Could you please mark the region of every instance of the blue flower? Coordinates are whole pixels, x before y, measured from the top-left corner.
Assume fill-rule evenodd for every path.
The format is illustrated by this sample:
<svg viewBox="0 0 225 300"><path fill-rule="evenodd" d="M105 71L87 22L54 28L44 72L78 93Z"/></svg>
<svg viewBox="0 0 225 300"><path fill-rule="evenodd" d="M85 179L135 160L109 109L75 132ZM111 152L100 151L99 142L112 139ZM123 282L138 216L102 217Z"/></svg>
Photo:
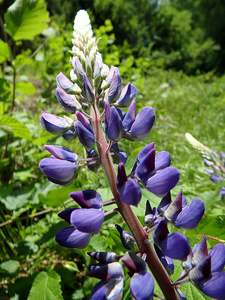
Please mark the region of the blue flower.
<svg viewBox="0 0 225 300"><path fill-rule="evenodd" d="M73 127L72 126L72 125L67 122L65 118L59 117L55 115L49 113L43 112L41 118L41 123L45 130L49 132L54 135L59 135L63 134Z"/></svg>

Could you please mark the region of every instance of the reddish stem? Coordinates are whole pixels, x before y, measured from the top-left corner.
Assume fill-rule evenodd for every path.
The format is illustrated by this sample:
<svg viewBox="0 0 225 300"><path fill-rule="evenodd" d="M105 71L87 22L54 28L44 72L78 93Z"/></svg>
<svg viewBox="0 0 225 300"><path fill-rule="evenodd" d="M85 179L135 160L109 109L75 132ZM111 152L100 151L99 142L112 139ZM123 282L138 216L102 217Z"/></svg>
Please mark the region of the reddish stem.
<svg viewBox="0 0 225 300"><path fill-rule="evenodd" d="M107 151L108 145L104 134L102 129L101 118L97 105L91 107L92 124L96 137L98 150L100 158L100 162L107 178L110 187L114 197L116 203L118 207L119 212L128 226L138 246L141 253L146 253L147 255L146 261L152 273L159 285L164 295L166 300L180 300L180 296L178 294L175 287L172 286L172 282L169 276L161 263L152 247L148 241L148 236L140 222L130 206L125 204L120 200L120 196L117 190L116 184L117 174L112 161L109 151Z"/></svg>

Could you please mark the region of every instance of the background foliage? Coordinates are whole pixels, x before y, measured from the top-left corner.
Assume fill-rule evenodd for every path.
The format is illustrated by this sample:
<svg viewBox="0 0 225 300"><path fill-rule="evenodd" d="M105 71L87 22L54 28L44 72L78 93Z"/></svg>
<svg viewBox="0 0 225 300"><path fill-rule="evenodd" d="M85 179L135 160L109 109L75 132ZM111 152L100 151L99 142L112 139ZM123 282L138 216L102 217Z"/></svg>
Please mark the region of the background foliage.
<svg viewBox="0 0 225 300"><path fill-rule="evenodd" d="M124 81L129 80L137 86L139 94L137 102L139 110L145 105L151 105L155 110L157 118L150 137L145 140L142 146L154 140L157 151L167 150L171 153L173 164L179 169L181 176L180 182L173 192L174 197L181 187L189 201L198 196L206 202L206 214L197 229L186 233L192 245L200 241L203 234L208 236L209 248L214 245L216 241L225 242L224 224L225 220L224 202L218 193L223 183L212 183L206 174L202 159L185 141L184 133L189 132L206 145L217 152L224 151L225 145L224 137L225 103L224 63L225 5L223 1L190 0L184 1L110 0L78 1L49 0L45 3L41 0L17 0L16 5L11 1L0 1L1 20L0 45L0 194L0 298L17 300L32 299L87 299L96 280L85 277L86 266L90 261L84 251L63 249L55 243L54 238L56 232L67 225L58 219L57 213L66 207L75 206L68 198L69 192L91 187L99 191L104 201L110 198L110 193L104 176L90 173L82 169L75 183L67 188L48 183L38 168L39 160L47 155L43 148L44 143L68 146L80 156L85 155L77 143L71 145L57 137L53 137L42 129L40 122L41 110L60 115L65 115L55 99L56 75L61 71L68 76L70 69L69 62L73 22L76 12L81 8L88 9L96 36L101 38L99 48L107 64L119 66ZM122 225L122 220L117 214L105 222L100 234L93 237L87 251L107 251L124 252L114 225L116 223ZM121 147L130 155L126 168L131 169L140 148L139 144L124 143ZM160 200L145 191L143 199L136 212L142 221L145 208L145 199L149 199L154 207ZM208 299L189 284L182 286L188 299ZM177 262L177 271L173 278L178 278L181 271ZM131 299L128 291L124 299Z"/></svg>

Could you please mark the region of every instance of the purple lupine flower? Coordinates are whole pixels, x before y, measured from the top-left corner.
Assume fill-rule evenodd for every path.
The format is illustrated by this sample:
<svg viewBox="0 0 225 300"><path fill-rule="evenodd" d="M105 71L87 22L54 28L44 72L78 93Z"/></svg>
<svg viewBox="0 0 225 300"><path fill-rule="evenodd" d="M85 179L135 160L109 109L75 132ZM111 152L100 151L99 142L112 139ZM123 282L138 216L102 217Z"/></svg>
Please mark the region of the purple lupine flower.
<svg viewBox="0 0 225 300"><path fill-rule="evenodd" d="M126 152L125 152L122 150L120 150L117 143L113 143L113 144L110 149L110 152L114 154L113 155L112 158L114 163L118 164L121 163L125 164L127 160L127 156Z"/></svg>
<svg viewBox="0 0 225 300"><path fill-rule="evenodd" d="M220 193L220 194L223 198L225 195L225 187L222 187L219 193Z"/></svg>
<svg viewBox="0 0 225 300"><path fill-rule="evenodd" d="M174 273L174 264L173 260L169 257L164 255L163 254L159 247L155 244L154 245L154 246L156 253L160 260L167 272L170 276Z"/></svg>
<svg viewBox="0 0 225 300"><path fill-rule="evenodd" d="M90 189L88 189L86 190L80 191L76 191L69 194L70 197L75 201L83 208L94 208L98 209L102 207L102 199L100 194L94 190Z"/></svg>
<svg viewBox="0 0 225 300"><path fill-rule="evenodd" d="M185 260L191 251L191 248L188 239L180 233L177 232L169 233L165 219L162 219L156 228L153 235L153 239L155 243L161 250L164 256L167 256L173 259L184 260Z"/></svg>
<svg viewBox="0 0 225 300"><path fill-rule="evenodd" d="M108 101L109 103L113 103L117 101L120 96L121 92L121 85L122 87L121 79L120 75L116 72L118 71L114 71L110 86L108 92Z"/></svg>
<svg viewBox="0 0 225 300"><path fill-rule="evenodd" d="M135 174L134 175L138 180L142 182L147 189L154 194L159 197L164 197L171 189L175 187L179 180L179 174L178 170L174 167L169 167L171 160L169 152L163 151L155 156L155 149L151 149L152 145L151 144L150 151L145 151L148 153L145 155L140 155L139 159L134 166L135 170Z"/></svg>
<svg viewBox="0 0 225 300"><path fill-rule="evenodd" d="M123 137L129 140L134 141L141 141L146 138L149 134L154 123L155 119L155 115L154 111L152 107L145 107L141 110L137 116L136 115L136 104L135 100L133 100L128 110L123 119L124 134Z"/></svg>
<svg viewBox="0 0 225 300"><path fill-rule="evenodd" d="M82 84L83 82L83 76L85 73L83 69L82 65L78 57L76 55L71 61L72 66L74 67L74 71L77 77L79 82Z"/></svg>
<svg viewBox="0 0 225 300"><path fill-rule="evenodd" d="M77 86L79 85L75 85L61 72L57 75L56 79L57 85L67 93L70 94L79 94L81 93L81 89Z"/></svg>
<svg viewBox="0 0 225 300"><path fill-rule="evenodd" d="M113 66L111 66L108 72L106 79L107 87L105 88L109 87L112 81L114 74L115 73L119 75L120 73L118 68Z"/></svg>
<svg viewBox="0 0 225 300"><path fill-rule="evenodd" d="M94 132L90 123L85 116L84 116L79 112L77 110L76 114L78 119L75 123L76 128L79 140L84 147L85 147L87 151L91 151L92 148L95 142L95 137Z"/></svg>
<svg viewBox="0 0 225 300"><path fill-rule="evenodd" d="M101 281L96 285L92 291L90 298L92 300L121 300L123 295L124 282L123 277L119 277L117 278L112 278L111 280L107 281Z"/></svg>
<svg viewBox="0 0 225 300"><path fill-rule="evenodd" d="M41 118L41 123L45 130L49 132L54 135L58 135L63 134L69 130L71 127L72 129L72 125L67 122L65 118L59 117L55 115L49 113L43 112Z"/></svg>
<svg viewBox="0 0 225 300"><path fill-rule="evenodd" d="M148 224L152 222L152 226L153 226L159 222L157 218L157 221L156 219L158 216L159 215L156 207L155 206L152 210L150 203L148 199L146 202L146 207L144 221L145 224Z"/></svg>
<svg viewBox="0 0 225 300"><path fill-rule="evenodd" d="M49 158L45 158L40 161L39 166L42 172L46 175L48 179L54 183L62 185L67 186L71 184L75 178L75 172L77 168L77 166L78 156L69 149L65 147L48 145L46 145L43 147L53 155Z"/></svg>
<svg viewBox="0 0 225 300"><path fill-rule="evenodd" d="M85 98L88 102L89 104L93 104L95 101L95 96L91 85L85 73L83 76L83 89Z"/></svg>
<svg viewBox="0 0 225 300"><path fill-rule="evenodd" d="M104 220L104 213L100 207L100 209L92 208L81 208L83 209L79 209L72 211L70 221L72 225L80 231L82 232L91 233L98 233L101 227Z"/></svg>
<svg viewBox="0 0 225 300"><path fill-rule="evenodd" d="M130 178L127 180L125 169L123 164L121 163L120 163L118 168L117 187L117 188L120 193L120 200L124 203L128 205L132 205L137 206L141 199L142 194L141 189L139 185L134 179Z"/></svg>
<svg viewBox="0 0 225 300"><path fill-rule="evenodd" d="M220 300L224 300L225 292L225 272L222 271L218 272L211 272L211 256L209 255L194 268L189 272L189 277L192 283L207 296Z"/></svg>
<svg viewBox="0 0 225 300"><path fill-rule="evenodd" d="M57 86L56 91L56 95L57 99L62 107L66 112L71 114L75 113L78 108L80 109L80 105L77 100L75 103L75 96L67 94L60 86Z"/></svg>
<svg viewBox="0 0 225 300"><path fill-rule="evenodd" d="M73 227L68 227L60 230L56 233L55 239L58 244L64 247L70 248L74 248L83 249L88 245L91 237L91 234L89 233L80 232L80 231Z"/></svg>
<svg viewBox="0 0 225 300"><path fill-rule="evenodd" d="M130 105L132 101L136 99L137 95L137 89L134 85L129 82L128 82L126 86L123 89L119 98L114 105L122 107L126 107Z"/></svg>
<svg viewBox="0 0 225 300"><path fill-rule="evenodd" d="M182 195L182 190L180 190L180 191L176 197L171 203L164 213L164 217L175 226L180 228L189 229L193 229L197 227L203 215L205 210L205 206L203 201L197 198L191 201L189 204L183 205L184 199L182 198L186 198Z"/></svg>
<svg viewBox="0 0 225 300"><path fill-rule="evenodd" d="M117 257L116 253L112 252L88 252L87 254L92 258L96 260L101 264L106 264L114 262L118 260L118 255Z"/></svg>
<svg viewBox="0 0 225 300"><path fill-rule="evenodd" d="M70 142L74 140L77 136L77 133L75 128L73 128L69 130L63 134L62 133L62 138L68 142Z"/></svg>
<svg viewBox="0 0 225 300"><path fill-rule="evenodd" d="M122 261L126 267L127 267L130 272L131 277L130 284L130 289L131 293L135 300L145 300L152 299L154 290L154 280L151 274L147 271L146 264L142 258L137 256L136 254L131 252L127 253L123 256Z"/></svg>
<svg viewBox="0 0 225 300"><path fill-rule="evenodd" d="M122 121L119 114L117 110L114 106L110 106L108 102L106 102L105 105L105 126L106 134L109 139L113 141L118 142L121 140L123 132L123 128Z"/></svg>
<svg viewBox="0 0 225 300"><path fill-rule="evenodd" d="M99 156L98 154L94 149L93 147L90 151L87 151L87 158L98 158ZM100 163L94 163L96 164L92 164L88 165L88 168L92 171L96 173L98 170L100 166Z"/></svg>
<svg viewBox="0 0 225 300"><path fill-rule="evenodd" d="M123 269L120 263L118 262L114 262L104 265L100 265L100 267L92 270L87 273L86 275L90 277L92 277L106 281L108 281L113 278L122 277L124 274Z"/></svg>
<svg viewBox="0 0 225 300"><path fill-rule="evenodd" d="M131 234L123 229L122 227L116 224L115 226L117 230L118 230L120 234L120 238L123 246L124 246L125 249L130 250L134 250L136 248L136 244L135 240Z"/></svg>

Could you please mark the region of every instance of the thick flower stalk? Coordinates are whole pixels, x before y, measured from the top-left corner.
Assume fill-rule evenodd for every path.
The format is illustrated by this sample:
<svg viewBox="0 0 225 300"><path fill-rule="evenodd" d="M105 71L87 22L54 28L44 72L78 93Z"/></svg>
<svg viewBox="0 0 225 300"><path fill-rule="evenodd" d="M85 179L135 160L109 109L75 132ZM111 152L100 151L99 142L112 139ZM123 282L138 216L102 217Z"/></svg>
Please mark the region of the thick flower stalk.
<svg viewBox="0 0 225 300"><path fill-rule="evenodd" d="M214 275L217 271L221 272L221 266L211 270L202 276L198 276L199 263L194 265L195 258L188 240L185 236L178 232L169 233L167 222L171 223L179 228L192 229L197 226L204 213L204 203L199 199L194 199L189 205L181 191L172 202L170 192L178 183L180 174L178 170L171 165L171 156L167 151L157 153L153 143L148 144L139 152L131 173L127 175L126 166L127 154L119 148L119 144L123 138L131 141L142 141L149 135L155 120L155 114L152 107L145 107L137 114L136 109L137 88L129 81L124 88L118 67L113 66L109 67L103 63L102 58L98 50L98 42L93 35L89 18L86 11L82 10L77 13L74 24L72 55L70 62L72 67L69 80L62 72L57 77L56 97L63 110L72 116L60 117L44 112L41 117L41 123L46 130L55 135L60 135L66 140L71 142L77 137L87 153L87 158L80 158L68 148L56 146L44 146L51 156L40 161L40 168L49 180L57 184L68 186L79 176L80 167L88 167L92 172L104 171L113 195L113 200L102 199L101 195L91 189L71 192L70 197L82 208L68 208L58 215L71 225L59 231L56 235L56 242L64 247L82 249L87 246L93 234L98 234L104 221L104 217L110 212L104 212L104 205L116 204L117 208L111 211L118 211L129 228L129 232L116 224L123 248L132 251L118 257L116 253L107 253L93 252L88 254L100 263L90 265L88 275L102 280L94 287L90 299L122 299L125 277L124 267L129 270L130 279L130 292L135 300L146 300L154 298L154 278L158 283L166 300L177 300L185 298L170 278L174 270L173 259L182 260L186 273L190 272L190 281L204 292L210 284L211 273L220 283L224 282L224 274ZM150 201L147 204L144 227L130 206L138 206L141 200L143 187L162 199L158 207L151 209ZM213 261L217 254L209 257ZM220 250L214 249L215 254ZM216 291L213 296L217 297Z"/></svg>

